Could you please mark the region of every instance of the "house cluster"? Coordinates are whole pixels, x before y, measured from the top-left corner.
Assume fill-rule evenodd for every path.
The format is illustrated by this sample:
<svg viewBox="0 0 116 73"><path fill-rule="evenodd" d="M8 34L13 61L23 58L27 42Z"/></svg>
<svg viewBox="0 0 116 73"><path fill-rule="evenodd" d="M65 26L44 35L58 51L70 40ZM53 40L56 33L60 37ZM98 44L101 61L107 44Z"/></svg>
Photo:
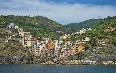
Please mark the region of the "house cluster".
<svg viewBox="0 0 116 73"><path fill-rule="evenodd" d="M18 27L20 26L15 26L14 23L10 23L7 27L8 29L12 29L13 28L18 31L18 36L22 37L19 41L22 45L24 47L33 48L31 49L35 54L40 56L41 55L46 56L48 53L48 57L52 51L52 55L53 54L57 56L60 55L60 57L68 56L73 55L77 52L83 51L84 45L86 42L90 41L90 37L86 37L82 39L76 39L76 40L72 42L73 41L66 41L66 39L73 38L70 36L74 35L72 36L77 36L82 34L86 32L87 31L91 30L91 28L84 29L84 28L74 33L70 34L65 34L58 39L60 40L53 40L50 38L43 38L45 37L41 38L40 37L36 38L32 37L31 33L30 32L26 32L21 28ZM97 40L98 44L106 45L106 42L108 42L108 39L99 39ZM7 43L9 39L10 40L13 36L17 36L15 35L10 35L9 37L8 35L8 40L6 41ZM9 30L7 30L7 33L13 33ZM60 54L59 52L60 50Z"/></svg>
<svg viewBox="0 0 116 73"><path fill-rule="evenodd" d="M33 52L36 56L46 57L50 58L48 57L54 57L54 61L63 60L63 59L67 60L71 60L73 58L69 58L67 57L74 56L76 54L77 54L82 51L84 51L84 45L85 43L90 41L90 38L88 37L83 38L85 39L72 41L69 40L67 41L64 39L71 38L70 36L74 34L80 34L84 33L88 30L92 30L90 28L86 29L83 29L78 32L70 34L66 34L60 37L59 40L53 40L49 38L43 38L45 37L41 38L37 37L39 38L33 38L28 31L28 33L26 32L22 32L25 34L21 37L23 37L22 41L22 45L25 47L30 47Z"/></svg>
<svg viewBox="0 0 116 73"><path fill-rule="evenodd" d="M40 37L36 38L32 36L30 32L27 32L23 30L23 29L16 25L13 24L15 23L10 23L7 27L7 31L5 28L5 33L7 34L8 32L7 38L8 39L4 41L7 42L11 39L16 36L20 36L20 40L19 38L14 40L18 40L19 44L20 44L25 48L29 48L29 51L35 55L35 56L40 58L43 57L45 58L46 56L46 61L43 62L55 61L54 62L65 60L66 61L76 61L78 58L78 56L76 56L79 52L84 51L84 45L91 40L90 37L85 37L81 39L77 39L73 41L69 40L66 40L72 38L72 36L74 36L78 38L78 35L81 35L87 31L91 30L91 28L84 29L84 28L80 30L77 32L70 34L65 34L62 36L57 40L53 40L50 38ZM109 41L108 39L99 39L97 40L98 44L104 45L108 45L105 43ZM12 29L12 28L16 30L17 34L13 34L11 30L8 29ZM0 30L0 31L4 31L2 30ZM89 63L91 63L90 61ZM108 29L109 31L109 28ZM113 31L113 28L112 29ZM88 61L87 62L88 64Z"/></svg>
<svg viewBox="0 0 116 73"><path fill-rule="evenodd" d="M63 39L71 38L70 36L73 34L80 34L85 33L87 30L91 30L91 28L85 29L83 29L78 32L70 34L66 34L60 37L59 40L53 40L49 38L43 38L45 37L39 38L41 37L36 38L32 37L31 33L30 32L26 32L21 28L18 27L20 26L16 26L12 23L6 27L11 28L13 28L18 31L18 34L21 38L22 36L22 39L18 41L22 44L22 46L26 48L30 48L29 50L35 54L35 56L43 57L47 57L50 58L50 57L54 58L54 61L57 61L63 59L68 60L67 57L72 56L82 51L84 51L84 47L83 43L84 44L89 41L90 41L90 38L88 37L84 38L86 39L79 40L75 40L75 42L70 41L66 41ZM12 38L11 36L10 38Z"/></svg>

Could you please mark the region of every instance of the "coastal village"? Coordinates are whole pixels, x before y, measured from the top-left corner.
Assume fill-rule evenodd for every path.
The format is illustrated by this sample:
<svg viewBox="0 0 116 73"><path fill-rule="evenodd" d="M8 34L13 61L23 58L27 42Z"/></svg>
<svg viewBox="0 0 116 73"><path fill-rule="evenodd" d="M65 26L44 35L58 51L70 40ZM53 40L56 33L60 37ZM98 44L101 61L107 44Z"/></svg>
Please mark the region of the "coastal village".
<svg viewBox="0 0 116 73"><path fill-rule="evenodd" d="M0 0L0 73L116 73L116 0Z"/></svg>
<svg viewBox="0 0 116 73"><path fill-rule="evenodd" d="M80 35L86 32L86 31L90 31L92 29L90 28L84 29L84 28L80 30L77 32L70 34L65 34L58 39L59 40L54 40L50 38L40 37L36 38L32 36L30 32L25 31L21 28L13 23L10 23L6 28L7 30L3 33L7 33L8 34L7 39L2 40L1 38L0 43L8 43L9 41L9 40L13 39L19 42L19 45L25 47L23 48L28 48L29 51L34 54L34 58L33 59L35 58L36 59L36 63L38 63L38 62L42 64L65 64L69 65L80 64L95 64L93 65L102 64L106 65L108 64L113 65L111 64L116 64L116 62L112 61L109 61L97 62L94 60L87 59L83 60L84 59L78 60L79 56L76 55L79 54L81 52L85 51L85 47L84 45L92 39L90 37L86 37L83 39L77 39L73 41L67 40L68 39L73 38L70 36L74 36L78 38L78 35ZM97 40L98 44L103 45L108 45L105 43L109 40ZM114 28L110 27L109 28L105 30L107 31L111 31L115 30ZM19 34L13 33L12 34L12 29L17 31L18 33ZM19 38L17 39L14 38L17 36L19 36ZM2 33L3 31L2 29L1 31ZM16 55L15 58L17 58Z"/></svg>

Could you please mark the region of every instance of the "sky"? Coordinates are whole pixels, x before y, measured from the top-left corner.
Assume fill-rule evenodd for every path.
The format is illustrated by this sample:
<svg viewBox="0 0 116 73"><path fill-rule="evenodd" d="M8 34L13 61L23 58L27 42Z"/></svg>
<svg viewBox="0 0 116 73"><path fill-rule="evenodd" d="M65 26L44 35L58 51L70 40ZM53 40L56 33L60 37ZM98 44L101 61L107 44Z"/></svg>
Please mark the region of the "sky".
<svg viewBox="0 0 116 73"><path fill-rule="evenodd" d="M58 22L59 23L63 24L76 23L84 21L90 19L98 19L99 17L101 18L105 18L109 16L116 16L116 0L0 0L0 15L26 15L35 16L39 15L41 16L48 17L48 18Z"/></svg>

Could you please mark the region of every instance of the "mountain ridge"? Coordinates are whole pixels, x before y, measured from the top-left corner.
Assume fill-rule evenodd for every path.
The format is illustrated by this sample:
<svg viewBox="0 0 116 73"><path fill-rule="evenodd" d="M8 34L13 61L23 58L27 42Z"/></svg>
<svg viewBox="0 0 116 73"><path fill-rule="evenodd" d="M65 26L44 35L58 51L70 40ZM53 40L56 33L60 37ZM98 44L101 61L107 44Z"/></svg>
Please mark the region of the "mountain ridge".
<svg viewBox="0 0 116 73"><path fill-rule="evenodd" d="M82 22L76 23L72 23L65 25L70 28L74 31L77 31L83 28L90 28L97 24L99 22L103 20L104 19L88 19L90 20L86 20Z"/></svg>

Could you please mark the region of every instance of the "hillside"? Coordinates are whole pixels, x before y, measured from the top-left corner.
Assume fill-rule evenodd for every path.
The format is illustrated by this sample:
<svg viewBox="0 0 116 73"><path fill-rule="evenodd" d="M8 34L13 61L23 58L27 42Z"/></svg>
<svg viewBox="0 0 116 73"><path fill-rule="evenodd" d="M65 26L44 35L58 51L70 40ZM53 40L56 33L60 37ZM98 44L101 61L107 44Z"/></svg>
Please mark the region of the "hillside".
<svg viewBox="0 0 116 73"><path fill-rule="evenodd" d="M116 30L115 32L116 28L116 16L113 17L108 17L106 18L102 21L98 23L98 24L93 27L91 31L86 32L85 36L90 36L94 41L100 39L107 39L110 41L108 42L107 43L116 45Z"/></svg>
<svg viewBox="0 0 116 73"><path fill-rule="evenodd" d="M99 22L103 20L101 19L90 19L82 22L76 23L67 24L66 26L70 28L74 31L80 30L80 29L84 28L88 28L92 27L98 23Z"/></svg>
<svg viewBox="0 0 116 73"><path fill-rule="evenodd" d="M0 16L0 63L44 63L48 61L51 61L51 62L56 62L56 58L58 63L60 63L63 64L63 62L67 61L69 62L73 60L80 60L80 63L83 60L83 61L88 61L89 59L90 61L95 61L96 63L100 64L100 62L107 62L107 61L113 61L114 62L116 61L116 16L113 17L108 17L100 21L100 22L97 22L95 25L92 25L92 27L88 29L82 29L82 28L84 28L84 27L81 27L79 29L81 29L81 30L75 32L73 31L74 33L71 33L72 31L70 31L71 29L70 28L66 28L66 27L58 23L48 19L49 19L41 16L30 17L30 16ZM11 24L11 23L14 23L15 25L17 25L22 28L24 31L28 31L31 32L32 35L34 36L33 38L31 36L29 36L30 34L28 34L26 33L26 35L20 36L19 31L16 29L13 28L11 30L10 28L6 28L9 23ZM40 39L34 38L34 37L49 37L53 39L42 39L40 38ZM64 33L71 33L71 34L66 34L60 37L60 40L54 40L54 39L58 39L60 35L64 34ZM26 40L29 39L31 37L32 38L32 40ZM86 24L83 24L83 26ZM25 47L25 45L27 46ZM55 48L57 48L56 50Z"/></svg>
<svg viewBox="0 0 116 73"><path fill-rule="evenodd" d="M78 53L80 60L82 59L85 60L91 60L99 62L108 61L116 61L116 16L112 17L108 17L104 19L98 23L96 23L92 28L91 26L91 30L85 29L86 30L85 32L80 34L80 33L74 33L70 35L70 38L65 39L68 40L75 42L75 40L81 41L81 45L84 47L84 51L82 51ZM90 40L86 42L84 41L88 40L86 38L87 36ZM80 32L80 29L79 31L77 32ZM82 31L82 28L81 30Z"/></svg>
<svg viewBox="0 0 116 73"><path fill-rule="evenodd" d="M71 33L70 28L68 28L54 21L42 16L36 16L32 17L28 16L18 16L11 15L7 16L0 16L0 28L6 28L6 26L10 23L14 23L14 24L19 26L25 30L26 31L32 32L30 33L35 37L48 37L54 39L58 39L59 36L65 33L70 33L70 31Z"/></svg>
<svg viewBox="0 0 116 73"><path fill-rule="evenodd" d="M85 44L85 49L86 51L82 53L89 55L88 56L89 58L98 60L99 61L109 60L116 61L116 16L112 17L108 17L104 19L104 20L93 27L92 26L92 30L87 31L85 34L81 34L84 35L80 37L84 38L82 37L87 37L87 36L91 38L91 42L90 40L89 42Z"/></svg>

